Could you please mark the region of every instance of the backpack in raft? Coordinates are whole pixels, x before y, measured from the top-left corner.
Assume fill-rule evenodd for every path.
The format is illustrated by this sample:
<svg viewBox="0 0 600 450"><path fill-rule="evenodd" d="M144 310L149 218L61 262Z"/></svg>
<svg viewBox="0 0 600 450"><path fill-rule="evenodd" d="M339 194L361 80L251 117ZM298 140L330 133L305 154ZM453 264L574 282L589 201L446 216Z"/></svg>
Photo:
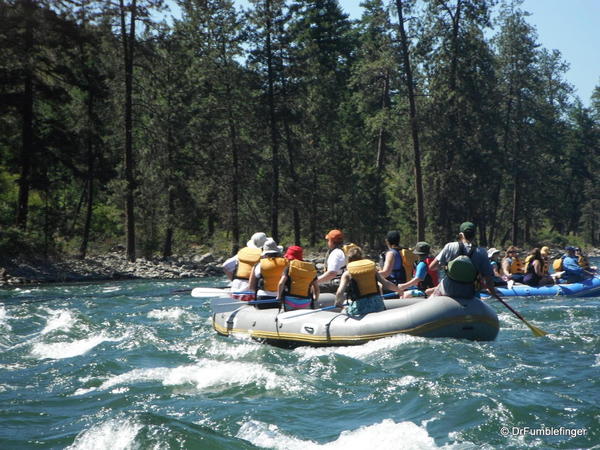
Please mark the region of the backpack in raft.
<svg viewBox="0 0 600 450"><path fill-rule="evenodd" d="M459 255L451 261L448 264L446 272L449 278L459 283L467 284L471 284L475 282L477 278L478 272L470 257L474 254L476 246L472 245L469 252L466 251L466 248L462 242L459 242Z"/></svg>

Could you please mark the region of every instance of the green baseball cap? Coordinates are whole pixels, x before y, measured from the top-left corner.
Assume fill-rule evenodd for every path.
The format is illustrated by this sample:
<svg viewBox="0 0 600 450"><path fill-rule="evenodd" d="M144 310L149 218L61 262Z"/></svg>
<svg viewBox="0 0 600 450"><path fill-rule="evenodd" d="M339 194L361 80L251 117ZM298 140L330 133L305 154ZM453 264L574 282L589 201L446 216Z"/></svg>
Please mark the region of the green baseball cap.
<svg viewBox="0 0 600 450"><path fill-rule="evenodd" d="M465 222L460 225L460 232L464 233L466 232L475 233L476 229L476 227L474 223L470 222Z"/></svg>

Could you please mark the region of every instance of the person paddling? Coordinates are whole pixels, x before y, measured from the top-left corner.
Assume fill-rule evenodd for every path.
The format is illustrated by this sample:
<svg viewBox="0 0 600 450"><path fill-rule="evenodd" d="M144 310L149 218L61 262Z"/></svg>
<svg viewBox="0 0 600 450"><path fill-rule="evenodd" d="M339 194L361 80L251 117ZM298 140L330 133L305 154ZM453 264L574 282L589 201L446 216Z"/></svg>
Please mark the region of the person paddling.
<svg viewBox="0 0 600 450"><path fill-rule="evenodd" d="M465 222L460 225L458 238L457 242L447 243L430 265L430 269L436 270L440 267L446 267L445 275L433 294L438 295L469 299L474 297L476 292L476 280L481 279L483 285L492 295L497 296L493 281L493 271L485 249L477 246L474 242L476 227L472 222Z"/></svg>
<svg viewBox="0 0 600 450"><path fill-rule="evenodd" d="M303 249L299 246L290 246L287 250L284 256L289 262L288 268L285 268L278 285L278 299L283 306L285 311L313 308L315 303L318 299L320 294L319 287L317 280L317 270L314 263L303 260Z"/></svg>
<svg viewBox="0 0 600 450"><path fill-rule="evenodd" d="M249 281L252 270L255 265L260 259L262 247L267 239L265 232L258 232L253 234L249 241L247 241L246 247L242 248L238 253L225 261L222 266L226 276L231 281L230 292L241 292L248 291ZM247 295L231 295L236 299L244 301L249 301L255 297L252 293Z"/></svg>
<svg viewBox="0 0 600 450"><path fill-rule="evenodd" d="M279 307L279 301L276 302L278 285L284 270L288 264L286 259L281 256L282 248L271 238L267 238L264 244L260 259L252 271L249 282L249 289L255 292L257 300L273 299L273 303L263 303L255 305L259 309L263 309Z"/></svg>

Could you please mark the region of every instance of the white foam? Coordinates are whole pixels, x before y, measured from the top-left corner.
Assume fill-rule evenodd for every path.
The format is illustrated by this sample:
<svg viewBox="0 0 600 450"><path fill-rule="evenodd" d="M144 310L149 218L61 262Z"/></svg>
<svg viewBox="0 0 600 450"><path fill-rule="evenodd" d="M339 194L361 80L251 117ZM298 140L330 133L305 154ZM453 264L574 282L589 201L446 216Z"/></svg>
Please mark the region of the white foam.
<svg viewBox="0 0 600 450"><path fill-rule="evenodd" d="M135 439L138 433L143 427L142 425L133 421L127 420L111 419L102 423L95 425L79 434L71 446L66 449L81 450L122 450L135 448Z"/></svg>
<svg viewBox="0 0 600 450"><path fill-rule="evenodd" d="M12 328L8 322L8 319L11 317L7 315L6 310L4 305L0 305L0 329L4 329L6 331L10 331L13 329Z"/></svg>
<svg viewBox="0 0 600 450"><path fill-rule="evenodd" d="M417 449L438 449L434 441L424 428L420 427L413 423L408 421L397 423L390 419L386 419L379 423L366 426L350 431L343 431L335 441L323 444L319 444L313 441L299 439L280 431L278 427L257 421L250 421L243 424L235 437L246 440L258 447L287 450L307 450L314 449L341 450L371 448L400 448L408 450Z"/></svg>
<svg viewBox="0 0 600 450"><path fill-rule="evenodd" d="M101 343L109 341L118 341L118 339L109 338L103 334L96 334L84 339L68 342L59 342L49 343L39 342L34 344L31 353L32 356L41 359L63 359L78 356L86 353Z"/></svg>
<svg viewBox="0 0 600 450"><path fill-rule="evenodd" d="M171 308L166 310L162 309L153 310L148 313L148 318L156 319L163 321L171 321L175 322L180 320L180 318L187 312L181 308Z"/></svg>
<svg viewBox="0 0 600 450"><path fill-rule="evenodd" d="M306 392L307 388L305 384L297 381L294 377L275 373L258 364L233 361L227 362L204 359L197 364L168 368L163 367L144 369L135 369L120 375L114 376L103 382L97 389L102 390L109 390L117 386L156 381L165 386L176 386L191 385L200 390L212 390L237 385L245 386L255 384L267 390L279 390L291 393ZM97 388L83 388L77 390L74 395L82 395Z"/></svg>
<svg viewBox="0 0 600 450"><path fill-rule="evenodd" d="M399 334L386 338L370 341L362 345L339 347L319 347L315 348L309 347L299 347L293 351L299 353L302 360L332 354L338 354L361 360L366 359L370 359L380 354L388 355L389 351L403 346L407 344L418 342L427 342L435 346L435 341L427 340L424 338L412 336L405 334Z"/></svg>
<svg viewBox="0 0 600 450"><path fill-rule="evenodd" d="M76 319L69 310L56 310L58 311L50 310L50 316L45 327L41 332L42 335L49 333L53 331L58 330L66 331L70 330L75 323Z"/></svg>

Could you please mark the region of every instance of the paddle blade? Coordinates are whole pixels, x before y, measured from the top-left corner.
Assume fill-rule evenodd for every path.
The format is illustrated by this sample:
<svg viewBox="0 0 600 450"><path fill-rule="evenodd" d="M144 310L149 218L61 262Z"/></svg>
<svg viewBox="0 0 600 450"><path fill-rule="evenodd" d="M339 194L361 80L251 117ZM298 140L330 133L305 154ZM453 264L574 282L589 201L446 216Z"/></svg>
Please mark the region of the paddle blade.
<svg viewBox="0 0 600 450"><path fill-rule="evenodd" d="M307 310L298 310L285 312L278 315L277 318L278 321L292 319L303 316L316 313L317 312L334 309L338 306L333 305L322 308L311 310L305 311Z"/></svg>
<svg viewBox="0 0 600 450"><path fill-rule="evenodd" d="M532 331L534 335L539 337L547 335L548 333L544 331L539 328L532 325L527 322L526 323Z"/></svg>

